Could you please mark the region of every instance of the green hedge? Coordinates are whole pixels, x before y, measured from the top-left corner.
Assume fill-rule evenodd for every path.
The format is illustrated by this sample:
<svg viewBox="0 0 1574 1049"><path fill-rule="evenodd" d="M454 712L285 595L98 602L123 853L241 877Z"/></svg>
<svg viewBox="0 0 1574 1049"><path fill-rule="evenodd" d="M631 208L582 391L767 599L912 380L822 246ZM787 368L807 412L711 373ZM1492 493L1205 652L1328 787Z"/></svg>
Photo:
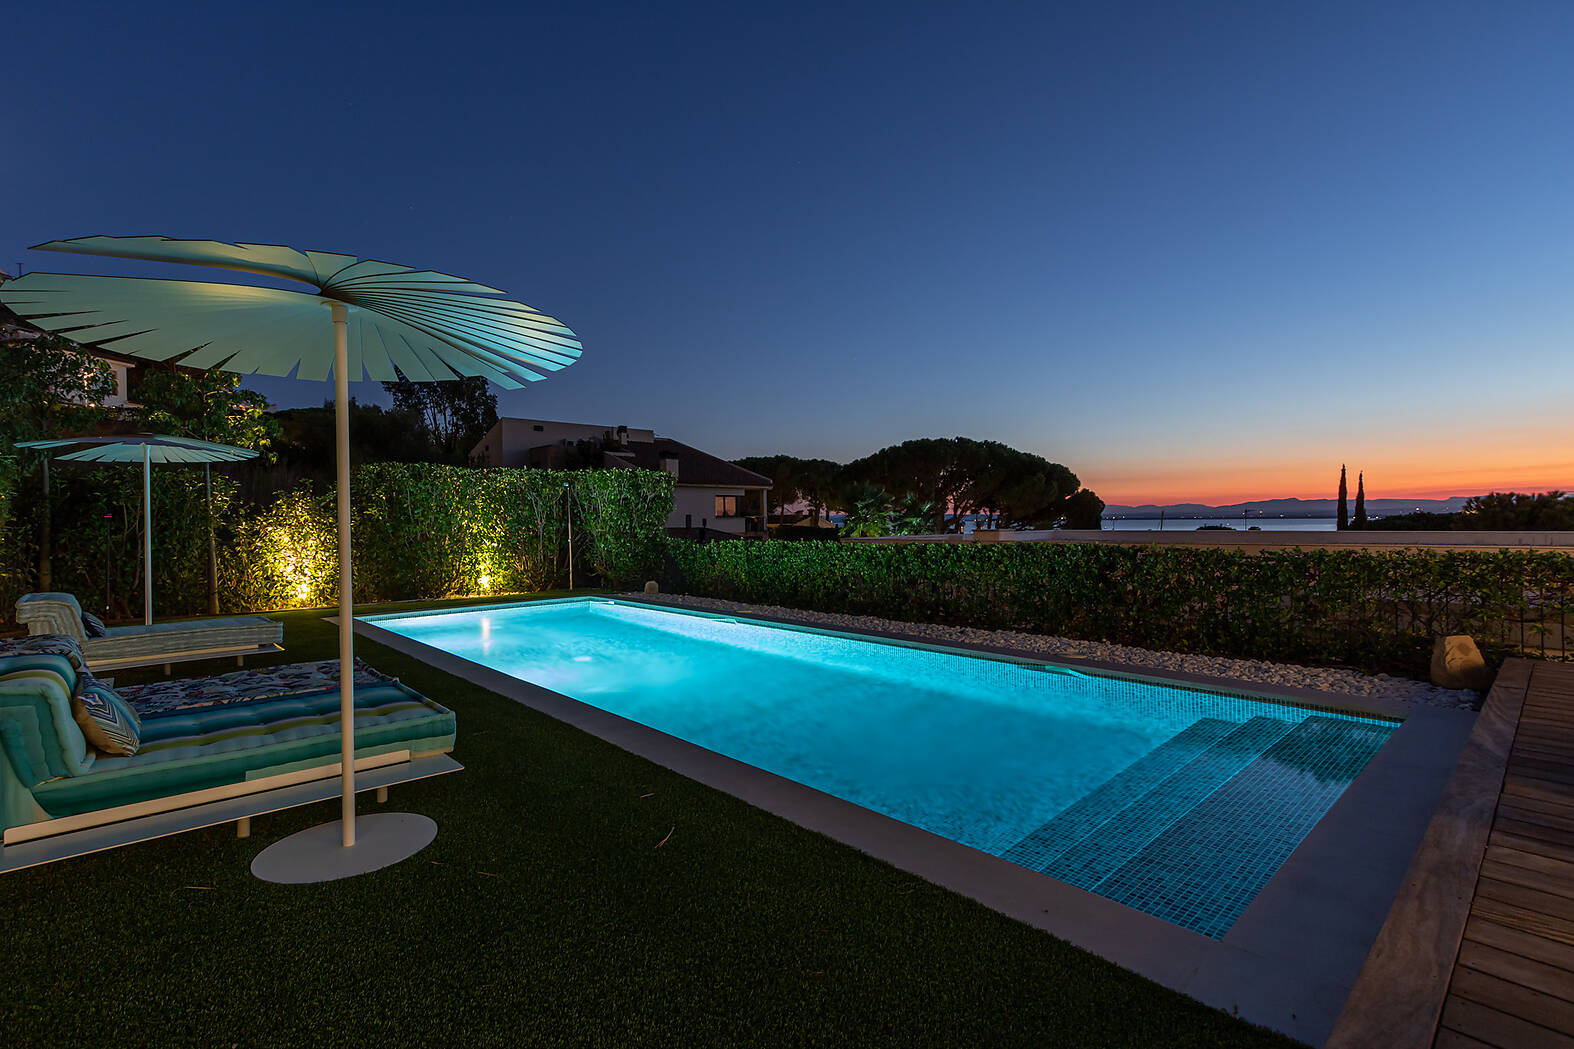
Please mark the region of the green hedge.
<svg viewBox="0 0 1574 1049"><path fill-rule="evenodd" d="M390 600L498 592L534 592L567 582L567 497L574 499L576 584L627 585L656 574L665 556L665 523L672 504L672 478L664 472L627 469L575 471L499 468L477 469L426 464L381 463L360 468L352 480L352 530L355 541L358 600Z"/></svg>
<svg viewBox="0 0 1574 1049"><path fill-rule="evenodd" d="M545 590L567 582L567 495L574 499L576 585L631 586L658 574L666 555L665 522L672 503L672 478L664 472L629 469L561 471L376 463L354 469L351 484L357 600L396 600ZM302 489L283 493L265 507L239 501L233 481L214 476L221 610L231 612L332 605L338 593L335 495ZM102 608L106 565L104 512L110 512L108 569L114 617L141 615L140 470L105 468L93 471L56 471L52 507L52 586L77 594L87 609ZM207 534L201 471L165 467L153 473L155 615L201 614L207 602ZM0 553L5 619L13 617L15 597L37 588L43 502L18 489Z"/></svg>
<svg viewBox="0 0 1574 1049"><path fill-rule="evenodd" d="M1514 651L1559 656L1564 628L1574 620L1574 561L1560 554L1509 551L1473 552L1302 550L1253 554L1217 549L1103 544L902 544L674 541L671 546L685 592L704 596L909 621L1026 631L1182 652L1401 671L1424 676L1435 635L1472 634L1494 660Z"/></svg>
<svg viewBox="0 0 1574 1049"><path fill-rule="evenodd" d="M103 613L107 580L112 618L142 616L142 472L139 464L67 468L55 467L48 509L51 532L51 588L76 593L84 608ZM158 617L199 613L205 609L207 588L207 531L203 476L201 469L155 466L152 476L154 525L153 546L155 613ZM0 548L0 598L4 603L2 619L12 620L16 596L39 588L39 544L44 532L45 506L36 470L18 480ZM243 515L233 480L216 474L213 479L215 513L221 545L226 539L230 525Z"/></svg>

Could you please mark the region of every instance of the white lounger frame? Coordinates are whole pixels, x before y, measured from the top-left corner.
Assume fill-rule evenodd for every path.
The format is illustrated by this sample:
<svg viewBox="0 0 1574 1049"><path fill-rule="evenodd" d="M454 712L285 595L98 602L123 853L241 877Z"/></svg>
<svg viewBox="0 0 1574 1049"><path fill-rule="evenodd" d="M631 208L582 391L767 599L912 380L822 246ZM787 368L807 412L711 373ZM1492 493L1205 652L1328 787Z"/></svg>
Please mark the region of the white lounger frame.
<svg viewBox="0 0 1574 1049"><path fill-rule="evenodd" d="M275 643L264 643L197 649L185 649L127 657L94 659L85 657L88 668L95 673L146 666L162 665L167 674L174 663L235 657L237 666L244 666L244 659L248 656L269 655L283 651L283 646Z"/></svg>
<svg viewBox="0 0 1574 1049"><path fill-rule="evenodd" d="M251 817L339 797L341 764L335 763L148 801L10 828L5 832L0 850L0 873L234 821L240 836L249 836ZM356 760L356 791L377 790L377 801L385 801L389 787L463 769L447 753L413 757L407 749Z"/></svg>

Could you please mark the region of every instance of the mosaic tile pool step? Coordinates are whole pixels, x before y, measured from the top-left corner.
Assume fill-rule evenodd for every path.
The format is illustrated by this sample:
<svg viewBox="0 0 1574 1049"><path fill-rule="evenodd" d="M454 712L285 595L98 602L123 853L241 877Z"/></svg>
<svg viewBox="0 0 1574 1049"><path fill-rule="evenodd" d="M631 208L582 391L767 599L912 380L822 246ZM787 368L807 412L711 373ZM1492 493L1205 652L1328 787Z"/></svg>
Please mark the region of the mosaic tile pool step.
<svg viewBox="0 0 1574 1049"><path fill-rule="evenodd" d="M1349 778L1363 767L1391 735L1384 726L1313 716L1279 739L1258 758L1168 827L1145 848L1096 887L1098 894L1216 938L1221 937L1341 794Z"/></svg>
<svg viewBox="0 0 1574 1049"><path fill-rule="evenodd" d="M1159 783L1187 764L1237 727L1235 722L1203 717L1139 759L1084 797L1069 806L1004 852L1003 858L1040 872L1069 847L1091 833Z"/></svg>
<svg viewBox="0 0 1574 1049"><path fill-rule="evenodd" d="M1088 890L1098 891L1098 885L1143 849L1173 823L1227 781L1248 766L1295 726L1293 722L1260 715L1244 722L1065 851L1042 870L1050 876Z"/></svg>

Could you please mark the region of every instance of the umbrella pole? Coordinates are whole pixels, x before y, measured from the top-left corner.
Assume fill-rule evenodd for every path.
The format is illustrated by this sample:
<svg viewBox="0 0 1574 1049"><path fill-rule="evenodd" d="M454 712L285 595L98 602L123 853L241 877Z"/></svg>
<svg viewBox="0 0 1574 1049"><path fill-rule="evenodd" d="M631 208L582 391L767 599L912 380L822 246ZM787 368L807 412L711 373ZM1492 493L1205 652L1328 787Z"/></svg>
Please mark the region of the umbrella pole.
<svg viewBox="0 0 1574 1049"><path fill-rule="evenodd" d="M379 812L358 823L356 816L354 762L353 580L351 563L348 358L347 351L347 306L330 301L334 331L334 349L337 515L339 563L339 630L341 745L341 820L303 830L274 843L255 857L250 867L254 875L267 881L291 883L318 882L370 872L412 856L436 838L437 824L429 818L415 814Z"/></svg>
<svg viewBox="0 0 1574 1049"><path fill-rule="evenodd" d="M208 537L208 612L211 617L219 614L215 525L212 506L211 471L211 463L204 463L205 477L205 494Z"/></svg>
<svg viewBox="0 0 1574 1049"><path fill-rule="evenodd" d="M52 520L49 452L45 450L42 467L43 487L43 499L40 535L39 574L39 591L50 591L52 587L52 562L51 558L52 538Z"/></svg>
<svg viewBox="0 0 1574 1049"><path fill-rule="evenodd" d="M334 329L335 356L334 360L337 491L337 521L339 564L339 636L342 788L341 809L342 845L348 847L356 845L354 773L353 606L350 518L350 492L347 333L347 307L334 302L331 306Z"/></svg>
<svg viewBox="0 0 1574 1049"><path fill-rule="evenodd" d="M153 621L153 599L152 595L153 577L151 565L152 547L152 524L150 446L143 444L143 498L145 511L144 532L145 592L145 625L151 625Z"/></svg>

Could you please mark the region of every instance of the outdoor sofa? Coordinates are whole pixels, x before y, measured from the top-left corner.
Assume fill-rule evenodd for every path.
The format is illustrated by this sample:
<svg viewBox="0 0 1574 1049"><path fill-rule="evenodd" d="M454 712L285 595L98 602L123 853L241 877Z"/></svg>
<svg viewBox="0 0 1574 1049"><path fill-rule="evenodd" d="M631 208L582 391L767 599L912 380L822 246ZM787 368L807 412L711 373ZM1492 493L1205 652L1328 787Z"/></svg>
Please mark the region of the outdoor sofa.
<svg viewBox="0 0 1574 1049"><path fill-rule="evenodd" d="M252 816L338 796L340 744L337 660L299 664L114 690L91 675L74 638L32 637L0 644L0 872L181 831L233 821L244 836ZM455 714L397 681L357 662L355 680L357 789L376 789L382 801L388 786L461 768L449 756L455 736Z"/></svg>
<svg viewBox="0 0 1574 1049"><path fill-rule="evenodd" d="M235 656L239 666L246 656L282 651L282 623L262 616L249 616L105 627L93 617L85 617L76 598L69 593L47 592L23 595L15 604L18 621L27 626L31 635L58 635L76 639L91 670L100 672L137 666L164 664L167 671L174 662ZM88 636L88 623L103 633L99 636Z"/></svg>

